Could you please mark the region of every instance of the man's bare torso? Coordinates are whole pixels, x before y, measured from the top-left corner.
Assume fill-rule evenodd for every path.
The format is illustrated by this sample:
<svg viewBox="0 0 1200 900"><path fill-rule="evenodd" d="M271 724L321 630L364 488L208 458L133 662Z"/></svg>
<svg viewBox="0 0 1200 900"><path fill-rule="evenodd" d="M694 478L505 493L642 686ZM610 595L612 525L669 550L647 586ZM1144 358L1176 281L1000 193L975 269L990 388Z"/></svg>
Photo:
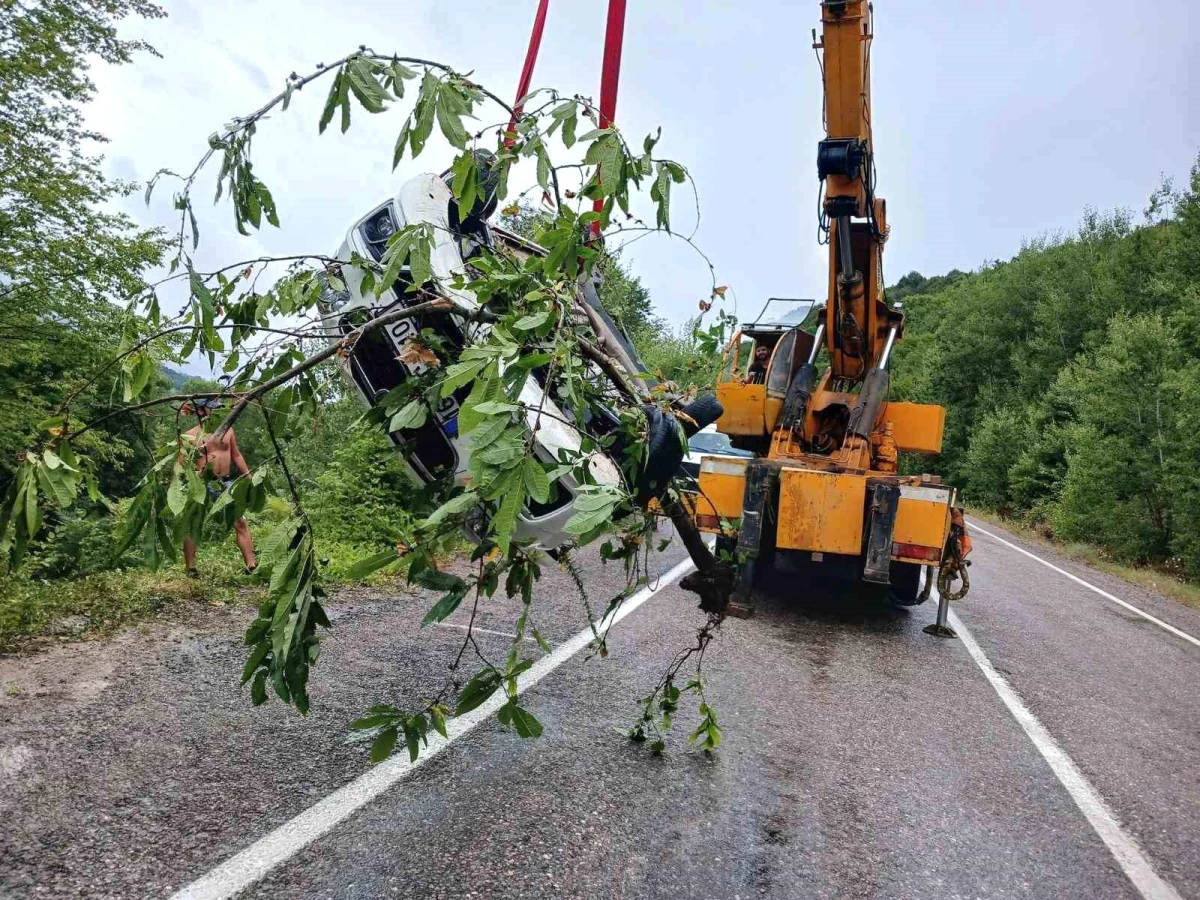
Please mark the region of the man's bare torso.
<svg viewBox="0 0 1200 900"><path fill-rule="evenodd" d="M198 425L186 432L185 438L201 448L196 460L197 470L203 472L206 467L218 478L227 478L232 470L233 439L231 430L219 439L212 435L203 436L202 427Z"/></svg>

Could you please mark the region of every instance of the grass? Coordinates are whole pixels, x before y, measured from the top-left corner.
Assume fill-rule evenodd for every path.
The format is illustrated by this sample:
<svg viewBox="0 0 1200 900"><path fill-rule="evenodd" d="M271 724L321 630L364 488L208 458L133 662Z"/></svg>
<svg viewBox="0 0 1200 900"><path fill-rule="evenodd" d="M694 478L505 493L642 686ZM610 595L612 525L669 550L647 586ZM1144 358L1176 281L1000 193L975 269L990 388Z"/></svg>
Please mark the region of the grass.
<svg viewBox="0 0 1200 900"><path fill-rule="evenodd" d="M259 602L266 593L266 586L243 574L243 562L231 535L224 535L201 546L196 563L202 577L195 579L186 577L181 559L156 571L138 567L108 569L81 576L47 579L0 575L0 653L17 651L46 636L69 638L105 635L153 616L167 608L188 603L226 604ZM323 536L318 529L317 554L327 562L322 575L330 587L349 583L345 573L356 561L379 552L380 546L345 542ZM249 518L252 531L260 542L274 524L287 516L285 504ZM385 570L366 579L366 584L385 585L396 582L397 573Z"/></svg>
<svg viewBox="0 0 1200 900"><path fill-rule="evenodd" d="M37 579L17 576L0 579L0 653L18 649L33 639L47 635L78 637L84 634L108 634L123 626L153 615L170 605L186 602L206 602L218 605L237 601L241 595L261 594L262 588L249 586L248 580L241 575L242 565L235 547L205 547L198 561L205 574L201 579L186 578L181 563L155 571L147 569L112 569L77 578Z"/></svg>
<svg viewBox="0 0 1200 900"><path fill-rule="evenodd" d="M1064 543L1056 541L1022 521L1001 516L995 513L968 507L968 514L982 521L999 526L1029 542L1052 550L1061 555L1127 581L1153 590L1187 606L1200 609L1200 586L1180 579L1171 573L1152 566L1131 566L1114 561L1100 547L1076 542Z"/></svg>

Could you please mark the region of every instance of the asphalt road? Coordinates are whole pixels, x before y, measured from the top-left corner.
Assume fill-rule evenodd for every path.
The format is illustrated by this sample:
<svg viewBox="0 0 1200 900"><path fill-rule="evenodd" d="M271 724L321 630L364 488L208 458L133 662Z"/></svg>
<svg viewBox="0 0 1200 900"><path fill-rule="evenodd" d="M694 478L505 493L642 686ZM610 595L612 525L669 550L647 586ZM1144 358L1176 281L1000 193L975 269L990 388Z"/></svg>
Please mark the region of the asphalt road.
<svg viewBox="0 0 1200 900"><path fill-rule="evenodd" d="M706 658L710 695L726 739L712 759L686 746L695 709L682 713L666 755L657 759L618 736L675 648L688 644L701 620L690 594L666 587L615 627L606 659L574 655L532 687L526 702L546 727L541 740L525 741L488 719L243 891L241 897L1139 898L1138 888L960 640L937 640L920 632L933 618L932 604L910 611L801 600L798 584L783 583L750 620L727 620ZM160 897L182 889L370 769L361 747L345 743L345 724L374 701L414 703L436 690L463 634L457 627L416 627L429 596L344 592L332 605L335 626L312 682L313 711L306 720L276 704L254 710L237 686L247 608L192 608L106 643L75 644L21 659L0 659L0 897ZM1200 898L1200 648L987 536L977 536L971 595L955 609L981 650L1107 806L1169 892ZM1200 637L1200 612L1032 547L1033 552L1193 636ZM585 626L579 600L565 574L549 569L534 608L539 627L557 649ZM481 613L481 644L498 655L506 650L514 605L496 600ZM584 567L592 600L601 606L623 579L591 556ZM684 556L672 549L656 563L664 572Z"/></svg>

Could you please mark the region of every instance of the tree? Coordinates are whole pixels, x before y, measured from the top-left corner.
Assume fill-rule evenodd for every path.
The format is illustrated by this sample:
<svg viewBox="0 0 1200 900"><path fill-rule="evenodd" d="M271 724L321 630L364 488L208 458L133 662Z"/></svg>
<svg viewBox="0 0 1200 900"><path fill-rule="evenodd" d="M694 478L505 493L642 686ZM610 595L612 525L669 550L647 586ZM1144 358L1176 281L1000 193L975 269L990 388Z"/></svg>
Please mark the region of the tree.
<svg viewBox="0 0 1200 900"><path fill-rule="evenodd" d="M940 403L948 409L943 455L923 463L961 483L967 501L1022 516L1072 540L1087 540L1124 559L1176 567L1193 578L1200 577L1200 518L1195 513L1200 486L1194 463L1200 448L1195 439L1195 378L1200 354L1200 159L1185 189L1178 190L1167 180L1152 196L1145 223L1138 228L1125 210L1103 215L1088 209L1076 235L1029 241L1015 258L941 280L909 273L887 292L890 299L904 299L907 317L906 340L896 349L893 392L898 398Z"/></svg>
<svg viewBox="0 0 1200 900"><path fill-rule="evenodd" d="M406 348L424 368L391 392L366 418L384 434L419 428L455 392L464 393L455 426L472 447L469 485L445 479L430 486L430 513L417 521L394 521L397 541L356 568L359 576L404 559L410 581L442 593L424 621L441 621L468 599L504 589L524 604L507 658L488 658L467 631L462 650L472 645L483 666L462 685L457 670L441 691L413 710L382 703L355 725L374 735L372 756L382 759L401 741L414 758L431 729L444 732L446 716L471 711L499 691L506 697L498 718L528 738L542 727L520 703L516 677L531 665L524 640L544 556L514 532L517 515L527 501L546 502L558 480L569 474L580 484L567 528L579 544L603 540L602 557L624 565L628 584L605 604L612 611L647 577L643 557L655 544L645 500L653 492L667 509L681 515L672 487L650 479L647 446L676 438L671 396L650 393L620 357L609 331L578 294L578 283L605 263L592 229L605 230L638 190L647 190L658 208L654 230L668 231L671 188L688 179L682 164L655 155L658 136L648 136L636 150L616 127L598 128L590 102L545 90L528 97L508 142L502 134L514 111L482 85L440 62L379 54L364 48L304 76L291 75L283 92L209 139L209 149L175 194L181 237L168 279L186 279L192 297L178 317L164 319L151 287L134 304L140 329L100 371L118 371L124 406L86 421L75 414L76 391L69 394L27 450L0 509L0 545L15 562L40 527L44 510L69 506L96 466L83 441L98 425L200 394L230 401L216 434L258 409L275 457L213 499L195 465L195 448L174 433L160 448L125 516L117 553L138 542L152 561L171 557L183 536L202 539L205 522L235 520L244 510L260 508L275 484L287 489L293 515L260 543L260 562L271 587L245 637L250 652L243 674L255 705L266 701L268 690L305 713L309 670L319 657L320 630L328 625L322 606L320 539L283 448L314 414L322 394L322 365L345 357L374 330L410 319L457 310L473 339L461 350L426 330ZM188 251L200 241L191 213L194 179L211 163L219 162L218 188L243 233L279 221L275 200L252 160L252 140L269 115L286 110L293 93L321 79L330 85L318 132L337 119L348 130L353 109L382 114L417 88L395 144L394 162L422 153L436 125L457 154L450 170L455 208L471 211L493 184L503 200L514 165L528 159L536 170L536 187L554 207L539 235L545 254L520 254L502 244L478 247L467 268L434 278L431 257L436 234L431 223L411 223L392 234L380 259L311 257L293 261L289 275L260 293L255 263L197 272ZM701 702L702 728L692 737L710 749L720 738L715 716L705 702L699 660L722 615L714 610L699 629L696 644L674 659L649 697L633 738L662 733L682 692L694 694ZM218 389L155 397L144 374L166 358L181 360L193 353L224 354L231 381ZM353 274L364 293L400 290L409 297L330 342L320 304L324 290L339 291ZM562 415L559 404L578 421L609 424L549 461L538 455L536 435L542 418ZM438 570L434 548L469 521L479 540L468 578ZM599 481L592 467L602 447L622 448L617 482ZM732 578L709 553L684 517L707 574ZM497 127L470 132L466 125L490 110ZM593 619L595 650L605 653L606 629ZM636 315L647 299L631 287L628 311ZM689 659L696 671L682 688L674 680ZM559 144L578 155L573 163L555 164ZM531 404L522 389L536 381L541 399ZM490 143L496 154L483 158L475 152ZM579 180L570 192L559 183L569 176ZM570 569L572 547L557 557ZM174 176L161 171L147 189Z"/></svg>
<svg viewBox="0 0 1200 900"><path fill-rule="evenodd" d="M1154 313L1134 317L1118 316L1109 325L1107 342L1061 375L1066 391L1073 397L1077 420L1055 525L1065 538L1092 540L1113 549L1122 558L1135 561L1166 558L1174 537L1174 502L1170 482L1177 445L1177 418L1182 407L1171 376L1184 364L1177 341L1162 317Z"/></svg>
<svg viewBox="0 0 1200 900"><path fill-rule="evenodd" d="M140 273L160 259L165 243L157 232L138 230L127 216L102 210L103 204L134 189L133 185L107 179L100 170L101 157L88 155L88 146L104 139L83 127L81 108L96 92L87 72L93 57L112 64L128 63L136 51L153 51L144 42L119 39L115 23L130 14L153 18L165 15L157 5L143 0L37 0L31 3L9 3L0 13L0 192L6 200L0 208L0 289L4 301L0 326L10 338L36 318L43 321L48 314L71 314L78 299L125 299L141 290Z"/></svg>
<svg viewBox="0 0 1200 900"><path fill-rule="evenodd" d="M0 367L0 491L9 486L16 452L36 436L36 425L65 400L65 387L115 354L128 329L138 326L113 305L144 289L143 272L160 261L167 241L157 231L138 230L129 217L105 209L111 200L130 192L134 186L107 179L89 148L104 138L83 128L81 108L95 92L87 71L94 58L121 65L148 46L118 38L115 23L130 14L156 18L164 13L152 3L118 0L37 0L5 4L0 11L0 197ZM137 451L119 436L120 423L103 438L94 434L86 447L95 454L107 454L110 462ZM102 379L75 398L77 411L85 415L102 403L113 383Z"/></svg>

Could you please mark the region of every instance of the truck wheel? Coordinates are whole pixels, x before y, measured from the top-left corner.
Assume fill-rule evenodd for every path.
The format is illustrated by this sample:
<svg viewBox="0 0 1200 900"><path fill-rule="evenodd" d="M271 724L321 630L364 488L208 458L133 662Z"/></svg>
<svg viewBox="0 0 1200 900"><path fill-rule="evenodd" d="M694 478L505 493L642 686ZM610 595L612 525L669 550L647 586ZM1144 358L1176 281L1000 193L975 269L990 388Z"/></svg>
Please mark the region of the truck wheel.
<svg viewBox="0 0 1200 900"><path fill-rule="evenodd" d="M902 606L914 606L924 602L920 595L920 584L922 565L918 563L897 562L892 561L889 572L890 586L888 592L888 598L891 603Z"/></svg>

